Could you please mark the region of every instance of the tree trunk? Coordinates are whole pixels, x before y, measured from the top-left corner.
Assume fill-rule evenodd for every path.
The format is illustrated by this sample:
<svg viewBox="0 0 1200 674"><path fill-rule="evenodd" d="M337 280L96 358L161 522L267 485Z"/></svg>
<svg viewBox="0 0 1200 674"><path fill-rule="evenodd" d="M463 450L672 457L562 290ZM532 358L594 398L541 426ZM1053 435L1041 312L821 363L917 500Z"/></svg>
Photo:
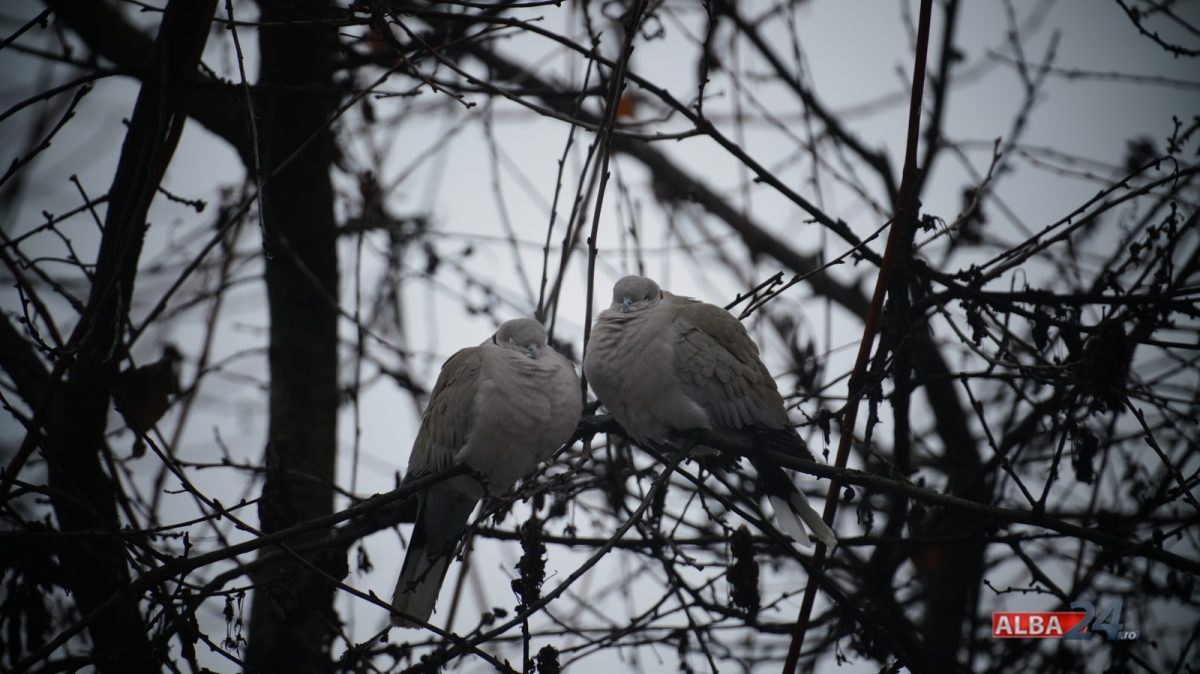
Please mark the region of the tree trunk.
<svg viewBox="0 0 1200 674"><path fill-rule="evenodd" d="M328 125L338 102L331 82L337 35L333 27L312 20L326 18L330 8L323 2L294 3L261 0L261 67L256 101L266 252L265 275L270 313L269 354L270 380L269 433L266 451L267 470L259 512L262 529L268 533L332 512L338 394L336 304L338 277L333 192L330 173L334 157L333 137ZM252 605L246 661L248 671L315 672L329 668L329 648L338 623L333 608L333 587L324 576L299 561L264 569L255 575L257 590ZM345 575L345 555L339 559L308 556L309 563L339 578Z"/></svg>
<svg viewBox="0 0 1200 674"><path fill-rule="evenodd" d="M113 531L113 537L80 537L62 546L58 554L79 612L86 617L103 607L103 611L88 623L97 666L101 672L161 672L160 658L150 640L136 597L122 597L107 606L114 593L128 586L130 575L117 513L117 491L102 465L110 392L126 349L121 330L127 320L146 224L146 215L182 132L187 97L215 8L215 1L173 0L166 8L152 55L159 68L144 82L135 105L112 184L89 300L66 350L74 352L61 397L55 395L47 428L46 456L55 512L62 531Z"/></svg>

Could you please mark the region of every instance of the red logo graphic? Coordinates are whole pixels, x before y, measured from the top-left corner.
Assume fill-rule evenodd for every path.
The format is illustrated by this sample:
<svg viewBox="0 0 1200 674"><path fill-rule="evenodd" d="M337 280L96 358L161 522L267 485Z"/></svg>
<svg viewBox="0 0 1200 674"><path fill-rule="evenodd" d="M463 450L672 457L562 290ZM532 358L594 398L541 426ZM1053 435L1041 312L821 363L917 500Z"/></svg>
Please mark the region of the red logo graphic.
<svg viewBox="0 0 1200 674"><path fill-rule="evenodd" d="M992 612L992 638L1060 638L1084 621L1087 616L1085 612Z"/></svg>

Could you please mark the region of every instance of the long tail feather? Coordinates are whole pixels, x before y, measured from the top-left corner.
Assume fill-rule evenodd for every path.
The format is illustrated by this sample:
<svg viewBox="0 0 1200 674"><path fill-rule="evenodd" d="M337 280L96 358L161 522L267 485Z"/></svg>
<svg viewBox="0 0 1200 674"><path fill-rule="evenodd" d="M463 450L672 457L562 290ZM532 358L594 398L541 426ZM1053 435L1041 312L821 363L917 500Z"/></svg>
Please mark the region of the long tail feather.
<svg viewBox="0 0 1200 674"><path fill-rule="evenodd" d="M392 598L392 608L427 623L431 617L457 543L465 528L478 499L454 491L447 483L440 483L432 486L422 499L412 536ZM401 615L393 615L392 623L401 627L420 627L417 623Z"/></svg>
<svg viewBox="0 0 1200 674"><path fill-rule="evenodd" d="M775 522L781 532L795 540L799 544L806 547L812 545L811 539L801 521L793 511L789 501L774 495L769 495L768 498L775 513Z"/></svg>
<svg viewBox="0 0 1200 674"><path fill-rule="evenodd" d="M393 624L402 627L417 628L419 624L405 617L407 615L428 622L431 616L449 567L450 555L443 555L431 561L427 556L425 549L406 555L406 560L392 597L392 608L406 615L393 615L392 620ZM415 560L410 564L409 559Z"/></svg>
<svg viewBox="0 0 1200 674"><path fill-rule="evenodd" d="M799 545L807 546L812 544L809 533L828 547L836 546L837 541L836 534L823 520L820 514L812 508L804 494L798 491L791 479L779 466L765 459L752 459L775 513L776 524L781 532L796 540Z"/></svg>
<svg viewBox="0 0 1200 674"><path fill-rule="evenodd" d="M835 533L824 521L820 513L813 509L805 496L797 490L793 494L789 502L795 514L799 515L814 537L828 547L833 547L837 545L837 538Z"/></svg>

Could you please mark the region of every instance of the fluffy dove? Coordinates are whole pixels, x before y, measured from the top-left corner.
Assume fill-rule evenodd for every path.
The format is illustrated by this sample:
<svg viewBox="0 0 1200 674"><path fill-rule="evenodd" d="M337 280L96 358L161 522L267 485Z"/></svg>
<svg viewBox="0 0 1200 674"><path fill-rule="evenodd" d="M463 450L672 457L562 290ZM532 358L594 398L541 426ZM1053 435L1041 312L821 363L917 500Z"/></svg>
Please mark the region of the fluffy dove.
<svg viewBox="0 0 1200 674"><path fill-rule="evenodd" d="M459 462L468 465L476 475L455 477L434 484L420 496L416 522L392 600L393 609L428 622L450 562L470 516L484 492L495 495L504 492L570 439L583 411L579 382L572 363L548 345L544 327L534 319L517 319L504 322L493 336L478 346L460 350L445 362L434 388L411 453L406 480L446 470ZM405 627L418 626L413 622L393 613L393 623Z"/></svg>
<svg viewBox="0 0 1200 674"><path fill-rule="evenodd" d="M754 343L739 320L720 307L661 290L653 279L628 275L614 285L612 305L596 317L584 362L585 375L601 402L635 441L671 442L673 432L714 428L746 434L760 445L812 459L806 445L790 425L782 398ZM828 546L836 545L835 535L779 466L766 458L751 459L774 510L779 529L802 545L812 544L808 532Z"/></svg>

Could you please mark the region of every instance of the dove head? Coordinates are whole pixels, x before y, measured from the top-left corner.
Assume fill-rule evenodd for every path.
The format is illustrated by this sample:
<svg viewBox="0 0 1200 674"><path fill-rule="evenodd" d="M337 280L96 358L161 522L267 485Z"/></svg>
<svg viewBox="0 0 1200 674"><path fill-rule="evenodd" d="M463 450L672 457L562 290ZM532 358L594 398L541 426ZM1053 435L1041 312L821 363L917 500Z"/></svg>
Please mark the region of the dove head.
<svg viewBox="0 0 1200 674"><path fill-rule="evenodd" d="M533 319L527 318L508 320L501 325L493 337L492 342L502 348L511 349L531 358L536 358L538 350L547 344L546 332L542 324Z"/></svg>
<svg viewBox="0 0 1200 674"><path fill-rule="evenodd" d="M618 281L614 287L612 308L627 313L647 308L655 305L662 300L663 294L657 283L650 278L638 276L626 276Z"/></svg>

